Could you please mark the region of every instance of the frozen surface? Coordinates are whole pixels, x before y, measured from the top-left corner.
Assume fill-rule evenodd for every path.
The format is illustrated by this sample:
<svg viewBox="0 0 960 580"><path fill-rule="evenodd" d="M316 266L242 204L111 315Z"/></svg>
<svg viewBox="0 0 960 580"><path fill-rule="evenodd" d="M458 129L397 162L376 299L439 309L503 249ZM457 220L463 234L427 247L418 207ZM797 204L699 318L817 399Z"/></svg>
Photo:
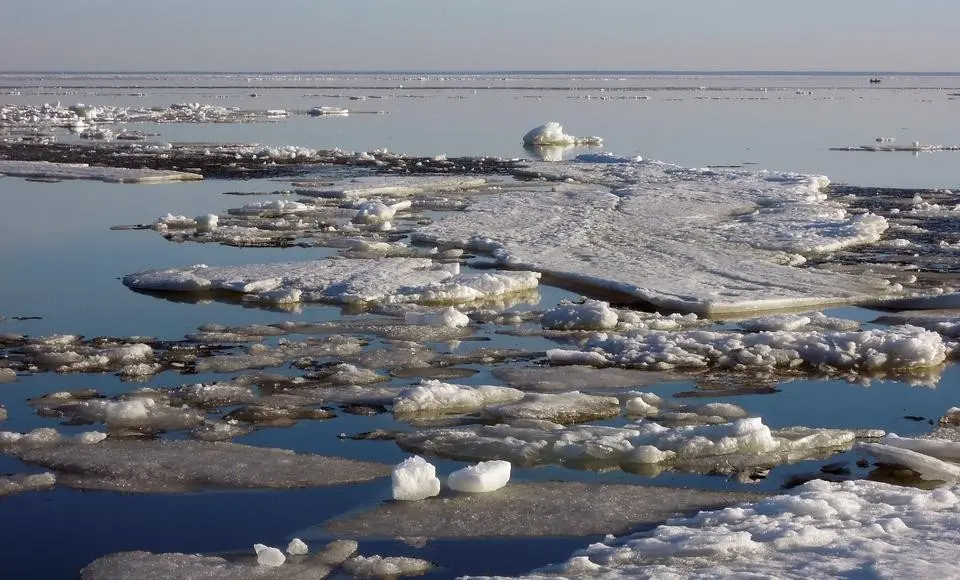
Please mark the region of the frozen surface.
<svg viewBox="0 0 960 580"><path fill-rule="evenodd" d="M484 461L455 471L448 476L447 483L448 487L456 491L475 493L485 493L503 488L510 480L511 466L509 462L501 460Z"/></svg>
<svg viewBox="0 0 960 580"><path fill-rule="evenodd" d="M390 472L390 466L379 464L228 443L208 443L193 441L142 440L106 440L92 445L44 437L41 443L26 441L32 434L27 434L11 444L0 441L0 449L27 462L44 466L58 474L58 483L69 487L112 490L132 493L177 492L209 488L271 488L276 489L325 486L365 481L385 476Z"/></svg>
<svg viewBox="0 0 960 580"><path fill-rule="evenodd" d="M294 192L300 195L315 197L351 199L355 198L384 197L405 197L428 193L451 192L474 189L483 186L486 182L486 178L464 176L458 177L415 176L417 177L360 177L332 186L314 182L294 182Z"/></svg>
<svg viewBox="0 0 960 580"><path fill-rule="evenodd" d="M739 369L785 369L830 367L843 370L864 371L926 369L944 364L947 354L947 348L940 334L916 326L904 325L895 327L858 331L781 330L750 333L698 330L674 332L639 330L629 331L622 334L604 333L585 341L579 351L553 349L547 353L552 362L558 363L588 361L592 364L604 364L656 370L691 369L713 367Z"/></svg>
<svg viewBox="0 0 960 580"><path fill-rule="evenodd" d="M514 189L478 199L464 211L449 215L413 234L416 240L488 253L504 264L550 274L569 284L675 310L713 315L863 301L890 292L884 280L795 267L805 261L804 256L877 241L887 226L884 218L870 214L851 215L819 190L827 181L819 176L755 172L686 169L657 162L609 163L532 164L529 173L567 181L549 188Z"/></svg>
<svg viewBox="0 0 960 580"><path fill-rule="evenodd" d="M417 501L438 495L440 491L440 482L436 475L436 470L434 466L421 457L416 456L406 459L394 468L392 474L392 496L395 500L408 501Z"/></svg>
<svg viewBox="0 0 960 580"><path fill-rule="evenodd" d="M190 181L203 179L202 175L194 173L145 169L136 169L105 167L94 167L83 164L69 164L38 161L24 161L0 160L0 175L19 177L63 180L76 179L98 180L106 182L125 183L156 183L176 181Z"/></svg>
<svg viewBox="0 0 960 580"><path fill-rule="evenodd" d="M525 271L461 274L455 265L436 265L431 260L419 258L391 258L379 260L341 259L218 267L198 266L141 272L124 276L123 283L132 288L142 290L186 292L228 291L243 294L245 299L263 302L325 302L351 304L380 303L463 303L528 291L538 286L539 273Z"/></svg>
<svg viewBox="0 0 960 580"><path fill-rule="evenodd" d="M632 578L828 578L881 577L885 578L940 577L954 570L960 531L960 513L957 509L960 490L956 487L926 491L866 481L827 482L814 481L797 488L795 492L744 505L700 513L692 517L673 519L653 530L590 545L565 562L522 577L531 579L579 576L609 580Z"/></svg>
<svg viewBox="0 0 960 580"><path fill-rule="evenodd" d="M421 384L405 390L394 400L393 412L399 416L448 413L462 413L482 410L486 405L516 401L525 397L523 392L513 388L489 385L473 386L444 383L437 380L425 380Z"/></svg>
<svg viewBox="0 0 960 580"><path fill-rule="evenodd" d="M381 504L369 511L332 520L324 525L325 530L336 535L360 537L517 537L622 533L639 525L658 523L679 513L725 506L736 502L760 499L760 494L737 492L724 492L629 485L592 484L575 482L514 482L492 494L459 494L439 500L414 503L390 502Z"/></svg>

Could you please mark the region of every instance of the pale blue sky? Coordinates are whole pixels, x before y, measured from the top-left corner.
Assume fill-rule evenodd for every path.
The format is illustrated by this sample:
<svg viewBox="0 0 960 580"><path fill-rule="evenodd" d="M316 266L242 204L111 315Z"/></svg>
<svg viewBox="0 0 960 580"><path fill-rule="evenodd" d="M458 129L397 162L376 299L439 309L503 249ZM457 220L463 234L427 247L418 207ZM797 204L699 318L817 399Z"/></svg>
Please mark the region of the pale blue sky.
<svg viewBox="0 0 960 580"><path fill-rule="evenodd" d="M0 70L188 70L211 71L370 70L526 70L555 69L657 70L674 69L727 70L765 70L960 71L960 0L673 0L494 0L473 2L428 0L273 0L5 0L0 21Z"/></svg>

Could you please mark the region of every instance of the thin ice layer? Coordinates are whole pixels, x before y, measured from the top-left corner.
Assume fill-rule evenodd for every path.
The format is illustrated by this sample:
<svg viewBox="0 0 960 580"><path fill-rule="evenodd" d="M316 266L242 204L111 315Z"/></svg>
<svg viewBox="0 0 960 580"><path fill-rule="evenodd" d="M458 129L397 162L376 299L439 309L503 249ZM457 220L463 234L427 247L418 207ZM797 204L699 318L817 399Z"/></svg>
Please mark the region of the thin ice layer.
<svg viewBox="0 0 960 580"><path fill-rule="evenodd" d="M840 483L813 481L788 494L741 506L705 512L689 518L671 520L653 530L590 545L565 562L522 577L532 579L581 576L605 580L644 578L833 578L844 577L925 578L943 577L956 567L957 545L960 540L960 486L927 491L866 481L847 481Z"/></svg>
<svg viewBox="0 0 960 580"><path fill-rule="evenodd" d="M62 180L67 179L83 179L119 183L156 183L176 181L184 181L203 180L202 174L163 170L104 167L94 167L83 164L71 164L40 161L24 161L0 160L0 174L18 177Z"/></svg>
<svg viewBox="0 0 960 580"><path fill-rule="evenodd" d="M404 197L433 192L466 190L483 186L486 182L485 178L475 177L418 176L401 178L393 177L360 177L333 185L314 182L294 182L294 192L299 195L327 198L350 199L381 196L390 197Z"/></svg>
<svg viewBox="0 0 960 580"><path fill-rule="evenodd" d="M615 163L533 164L531 172L579 182L558 184L546 192L542 187L504 192L478 199L464 211L449 215L413 235L416 240L490 253L503 263L549 274L578 287L614 293L670 309L709 314L757 311L859 301L887 293L882 280L793 267L809 255L877 241L886 227L885 219L871 215L850 215L818 190L827 182L819 176L685 169L656 162Z"/></svg>
<svg viewBox="0 0 960 580"><path fill-rule="evenodd" d="M378 303L463 303L531 290L537 287L540 274L526 271L506 272L460 273L456 264L437 265L427 258L390 258L378 260L350 259L324 259L310 261L216 267L198 266L141 272L124 276L123 283L131 288L141 290L188 292L227 291L245 294L245 299L267 302L326 302L351 304Z"/></svg>

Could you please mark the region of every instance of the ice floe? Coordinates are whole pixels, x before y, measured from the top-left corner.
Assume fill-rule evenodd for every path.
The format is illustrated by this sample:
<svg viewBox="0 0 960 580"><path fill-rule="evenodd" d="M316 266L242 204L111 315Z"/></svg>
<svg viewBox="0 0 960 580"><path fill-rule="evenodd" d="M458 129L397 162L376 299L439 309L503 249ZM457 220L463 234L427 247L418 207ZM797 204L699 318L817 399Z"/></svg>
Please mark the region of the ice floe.
<svg viewBox="0 0 960 580"><path fill-rule="evenodd" d="M48 473L15 475L9 476L0 476L0 497L13 494L48 489L53 488L56 483L56 478L54 474L47 472Z"/></svg>
<svg viewBox="0 0 960 580"><path fill-rule="evenodd" d="M614 328L619 320L618 314L606 302L594 300L586 300L583 304L567 303L562 303L556 307L545 312L542 317L541 322L544 328L567 330L604 330Z"/></svg>
<svg viewBox="0 0 960 580"><path fill-rule="evenodd" d="M547 352L548 356L554 363L604 364L656 370L715 367L733 369L757 369L780 370L804 367L822 370L831 369L846 371L907 371L939 366L946 361L947 349L940 334L918 327L906 325L887 328L858 331L769 331L750 333L698 330L674 332L639 330L622 333L602 333L585 341L579 350L554 349Z"/></svg>
<svg viewBox="0 0 960 580"><path fill-rule="evenodd" d="M524 392L511 388L491 385L473 386L445 383L435 380L425 380L421 384L402 391L393 403L393 411L398 416L420 415L450 413L462 413L478 411L491 404L519 401L524 397Z"/></svg>
<svg viewBox="0 0 960 580"><path fill-rule="evenodd" d="M577 137L565 134L561 124L555 121L551 121L532 129L525 134L523 138L523 144L531 146L565 146L569 145L578 146L598 146L602 144L602 138L598 137Z"/></svg>
<svg viewBox="0 0 960 580"><path fill-rule="evenodd" d="M476 189L486 184L487 180L481 177L468 177L411 176L400 179L393 177L362 177L334 185L323 183L304 181L294 182L294 193L310 197L349 199L380 197L406 197L429 193L452 192Z"/></svg>
<svg viewBox="0 0 960 580"><path fill-rule="evenodd" d="M501 460L492 460L478 463L453 472L447 477L447 486L452 490L471 493L486 493L503 488L510 480L511 466L509 462Z"/></svg>
<svg viewBox="0 0 960 580"><path fill-rule="evenodd" d="M710 315L856 302L887 295L891 290L884 280L790 266L802 262L804 256L876 241L887 225L884 218L870 214L851 215L819 190L827 183L822 177L779 173L686 169L657 162L626 163L531 164L526 174L562 181L548 189L532 186L482 196L463 211L448 215L413 233L414 240L487 253L508 266L543 272L563 285L590 289L592 294L612 293L622 301L645 301L664 308Z"/></svg>
<svg viewBox="0 0 960 580"><path fill-rule="evenodd" d="M24 161L0 160L0 175L19 177L58 180L84 179L118 183L154 183L201 180L203 176L199 174L179 171L122 168L116 167L97 167L81 164L56 163L43 161Z"/></svg>
<svg viewBox="0 0 960 580"><path fill-rule="evenodd" d="M939 576L954 568L960 516L957 511L960 491L955 487L926 491L866 481L825 482L816 480L799 487L792 493L716 511L704 511L692 517L672 519L652 530L593 544L576 553L567 561L520 577L532 580L572 576L614 580L629 578L700 578L769 577L783 578L846 577L867 571L887 577Z"/></svg>
<svg viewBox="0 0 960 580"><path fill-rule="evenodd" d="M62 438L54 429L41 429L25 434L0 432L0 451L13 455L26 462L46 467L56 473L58 484L76 488L113 490L131 493L169 493L211 488L269 488L278 489L327 486L366 481L385 476L390 473L390 466L380 464L227 443L213 443L174 440L105 440L91 445Z"/></svg>
<svg viewBox="0 0 960 580"><path fill-rule="evenodd" d="M308 301L362 305L366 303L464 303L531 290L538 286L539 274L527 271L460 273L456 265L434 264L431 260L419 258L392 258L381 260L363 260L347 259L216 267L198 266L148 271L127 275L122 279L125 285L138 290L189 292L226 291L243 294L246 300L270 303Z"/></svg>

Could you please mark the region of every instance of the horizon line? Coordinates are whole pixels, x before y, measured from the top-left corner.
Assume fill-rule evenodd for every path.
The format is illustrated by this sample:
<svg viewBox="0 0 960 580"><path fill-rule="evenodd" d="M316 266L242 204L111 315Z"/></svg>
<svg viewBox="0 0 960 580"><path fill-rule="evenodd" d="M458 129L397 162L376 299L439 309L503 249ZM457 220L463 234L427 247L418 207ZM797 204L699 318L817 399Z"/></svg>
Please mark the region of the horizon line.
<svg viewBox="0 0 960 580"><path fill-rule="evenodd" d="M917 70L821 69L702 69L684 68L680 69L386 69L250 70L177 69L133 70L74 70L66 69L62 70L44 69L0 70L1 75L58 74L115 74L122 75L145 74L258 74L268 75L299 74L359 74L364 75L387 74L425 74L429 75L458 74L491 75L529 74L534 75L562 74L571 75L600 74L639 75L707 75L714 76L737 75L787 75L880 76L959 76L960 71Z"/></svg>

